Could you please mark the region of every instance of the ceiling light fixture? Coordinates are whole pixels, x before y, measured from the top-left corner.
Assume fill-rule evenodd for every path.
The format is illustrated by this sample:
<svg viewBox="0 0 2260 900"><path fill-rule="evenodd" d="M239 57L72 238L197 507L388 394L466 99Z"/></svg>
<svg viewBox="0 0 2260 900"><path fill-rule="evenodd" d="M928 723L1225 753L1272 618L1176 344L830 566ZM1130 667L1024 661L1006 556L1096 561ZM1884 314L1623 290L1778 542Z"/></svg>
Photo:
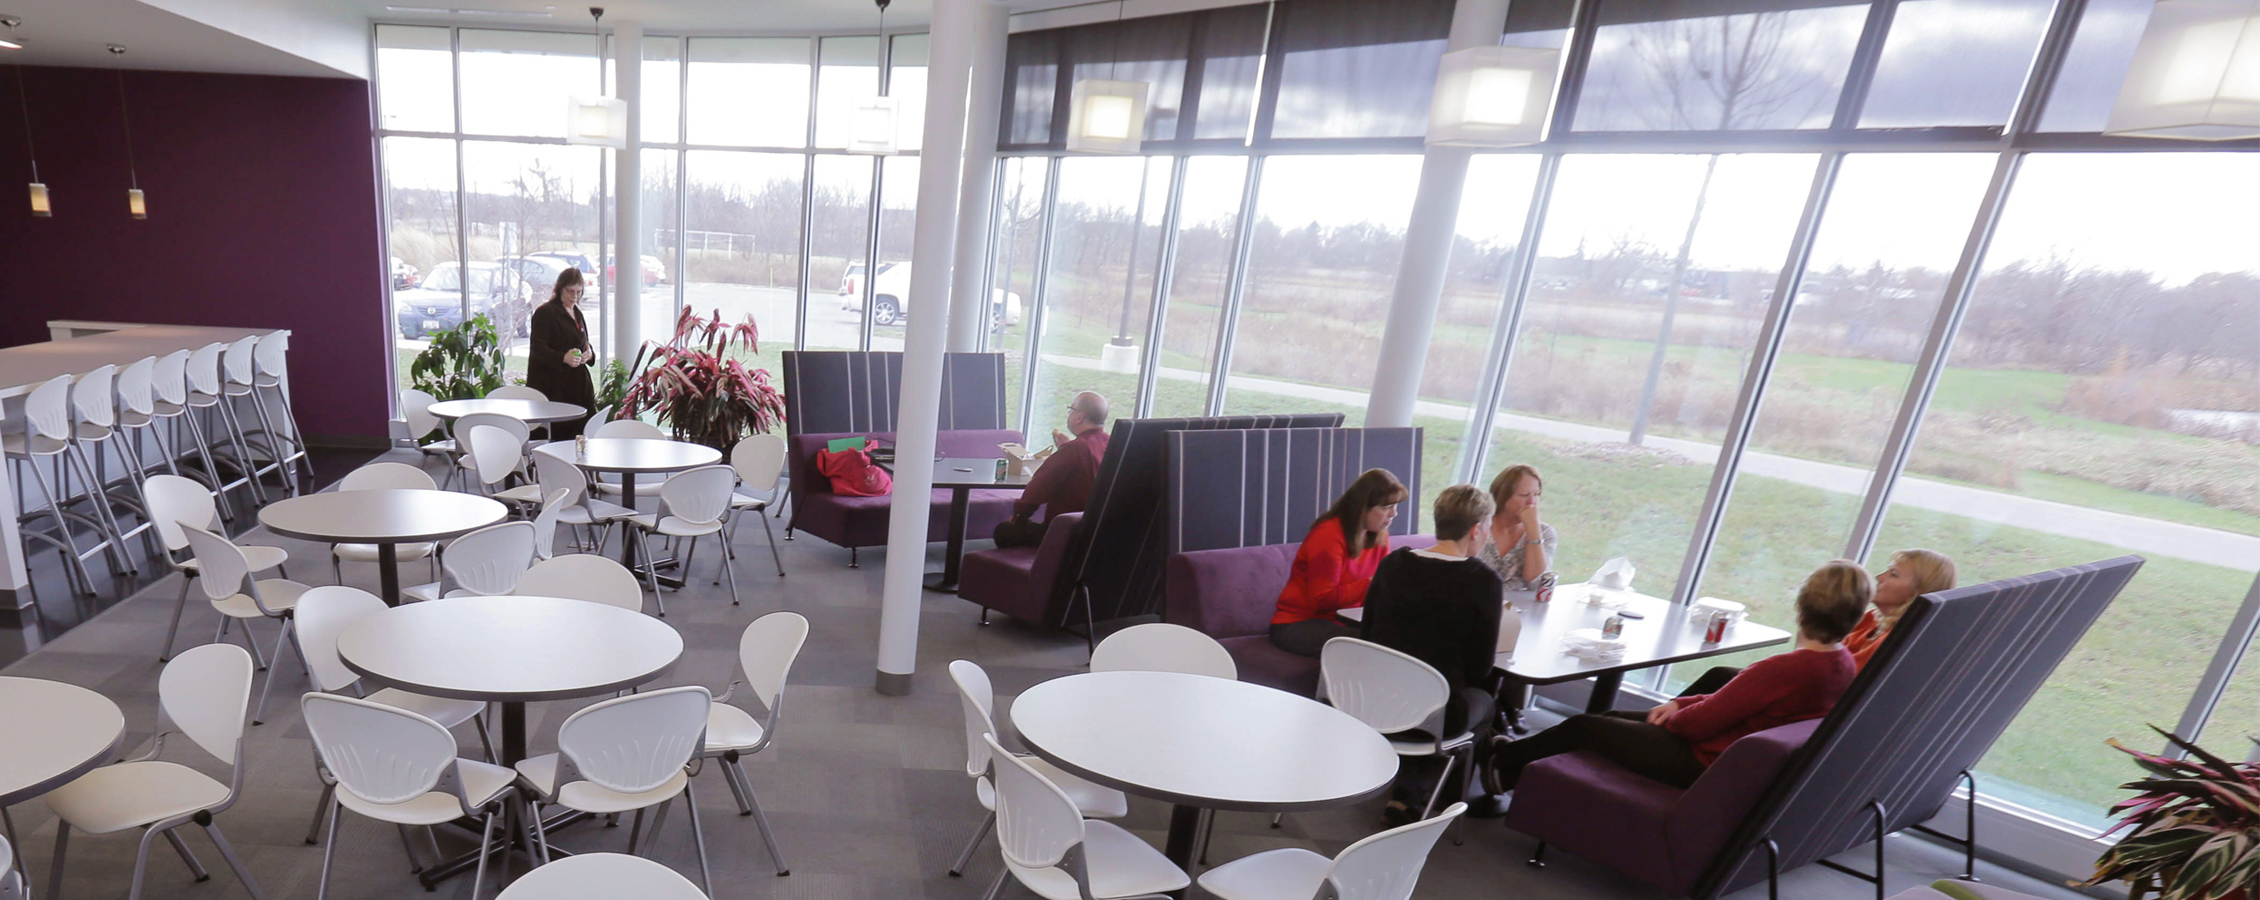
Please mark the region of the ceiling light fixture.
<svg viewBox="0 0 2260 900"><path fill-rule="evenodd" d="M1079 79L1072 85L1066 150L1126 154L1140 153L1151 86L1148 82L1112 80L1119 65L1121 36L1123 28L1123 6L1118 4L1118 18L1115 24L1108 79Z"/></svg>
<svg viewBox="0 0 2260 900"><path fill-rule="evenodd" d="M128 197L129 213L135 220L145 220L147 216L144 193L138 186L137 167L134 156L130 125L130 115L126 96L122 58L126 51L124 46L110 43L107 48L116 64L116 76L120 102L121 118L124 128L125 147L129 164L129 186Z"/></svg>
<svg viewBox="0 0 2260 900"><path fill-rule="evenodd" d="M626 147L627 115L627 100L606 95L604 89L605 44L601 28L602 7L590 7L595 38L599 90L593 95L576 95L569 98L567 140L568 144L606 146L620 149Z"/></svg>
<svg viewBox="0 0 2260 900"><path fill-rule="evenodd" d="M8 30L8 36L0 41L0 49L11 50L22 50L25 46L21 39L16 35L15 30L23 21L18 17L12 16L0 16L0 25L4 25Z"/></svg>
<svg viewBox="0 0 2260 900"><path fill-rule="evenodd" d="M21 64L14 66L19 92L19 106L23 114L27 150L32 176L29 186L29 197L32 216L42 218L51 217L51 206L47 186L41 181L37 170L35 145L33 141L27 94L22 73Z"/></svg>
<svg viewBox="0 0 2260 900"><path fill-rule="evenodd" d="M505 18L553 18L553 6L545 6L543 11L411 6L389 5L384 8L389 12Z"/></svg>
<svg viewBox="0 0 2260 900"><path fill-rule="evenodd" d="M896 99L888 95L888 37L884 28L884 15L891 0L874 0L879 12L879 28L875 56L875 73L879 89L877 95L857 104L850 122L850 133L846 149L852 153L872 155L891 155L897 152L900 110Z"/></svg>
<svg viewBox="0 0 2260 900"><path fill-rule="evenodd" d="M1440 63L1426 140L1429 145L1481 148L1523 146L1543 142L1551 116L1553 95L1561 58L1560 50L1498 46L1479 46L1445 53Z"/></svg>
<svg viewBox="0 0 2260 900"><path fill-rule="evenodd" d="M2200 140L2225 140L2260 136L2260 0L2161 0L2154 6L2103 134Z"/></svg>

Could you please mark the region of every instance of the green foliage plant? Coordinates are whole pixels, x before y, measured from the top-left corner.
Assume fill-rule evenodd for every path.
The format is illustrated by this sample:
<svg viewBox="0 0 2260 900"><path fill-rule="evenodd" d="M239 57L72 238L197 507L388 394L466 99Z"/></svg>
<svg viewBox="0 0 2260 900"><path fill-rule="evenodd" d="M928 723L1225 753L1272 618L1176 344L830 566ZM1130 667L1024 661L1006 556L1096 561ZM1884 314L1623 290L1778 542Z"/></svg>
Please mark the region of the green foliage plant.
<svg viewBox="0 0 2260 900"><path fill-rule="evenodd" d="M2121 786L2136 795L2111 807L2120 820L2110 833L2127 832L2097 861L2097 872L2086 885L2117 881L2156 886L2158 900L2220 900L2224 898L2254 898L2260 882L2260 763L2233 763L2153 726L2189 758L2179 759L2146 753L2111 742L2153 777Z"/></svg>
<svg viewBox="0 0 2260 900"><path fill-rule="evenodd" d="M441 401L479 398L503 385L504 355L497 329L483 312L456 327L432 335L429 346L414 359L410 368L411 387L429 394Z"/></svg>

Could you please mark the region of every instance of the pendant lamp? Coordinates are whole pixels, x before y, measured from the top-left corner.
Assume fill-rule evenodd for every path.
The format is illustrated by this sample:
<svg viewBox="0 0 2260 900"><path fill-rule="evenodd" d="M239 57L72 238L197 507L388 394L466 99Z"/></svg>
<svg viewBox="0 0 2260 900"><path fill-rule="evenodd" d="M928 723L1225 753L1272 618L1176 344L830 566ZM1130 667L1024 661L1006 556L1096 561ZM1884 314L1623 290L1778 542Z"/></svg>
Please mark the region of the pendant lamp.
<svg viewBox="0 0 2260 900"><path fill-rule="evenodd" d="M888 67L889 55L888 37L884 28L884 15L891 0L874 0L879 12L878 48L875 61L879 90L877 96L860 101L853 111L846 150L851 153L871 155L892 155L898 151L900 110L896 99L887 94L889 79Z"/></svg>
<svg viewBox="0 0 2260 900"><path fill-rule="evenodd" d="M117 65L115 72L120 100L121 119L129 165L129 180L128 203L129 215L135 220L145 220L147 216L144 192L138 186L138 177L130 126L130 115L125 91L122 58L126 51L124 46L110 43L107 47Z"/></svg>
<svg viewBox="0 0 2260 900"><path fill-rule="evenodd" d="M40 179L37 168L35 144L33 140L27 94L20 64L14 67L19 94L19 107L22 111L28 158L30 163L31 177L28 187L31 214L35 217L44 218L51 217L51 206L48 188ZM14 42L14 29L21 21L12 17L4 21L10 31L10 39L20 47L20 42Z"/></svg>
<svg viewBox="0 0 2260 900"><path fill-rule="evenodd" d="M1151 86L1148 82L1116 80L1112 78L1119 64L1122 22L1120 5L1114 33L1114 51L1109 62L1109 79L1078 79L1071 88L1069 121L1065 148L1071 151L1124 154L1137 154L1141 150Z"/></svg>
<svg viewBox="0 0 2260 900"><path fill-rule="evenodd" d="M1552 102L1561 53L1558 49L1482 46L1443 54L1433 98L1426 144L1478 148L1523 146L1543 142L1551 116Z"/></svg>
<svg viewBox="0 0 2260 900"><path fill-rule="evenodd" d="M2194 140L2227 140L2260 136L2260 0L2160 0L2155 4L2103 133L2107 134Z"/></svg>
<svg viewBox="0 0 2260 900"><path fill-rule="evenodd" d="M592 95L574 95L568 99L566 140L568 144L624 148L626 144L627 118L627 100L605 95L603 68L605 57L604 39L601 30L602 7L589 7L592 18L592 32L595 38L598 75L598 91Z"/></svg>

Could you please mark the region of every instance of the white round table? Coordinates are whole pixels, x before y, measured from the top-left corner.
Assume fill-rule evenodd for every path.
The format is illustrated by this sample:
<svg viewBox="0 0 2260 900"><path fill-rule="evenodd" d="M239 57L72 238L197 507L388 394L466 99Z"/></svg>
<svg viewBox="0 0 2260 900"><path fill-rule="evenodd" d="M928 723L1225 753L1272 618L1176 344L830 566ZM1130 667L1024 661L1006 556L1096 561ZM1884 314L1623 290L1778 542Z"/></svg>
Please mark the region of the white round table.
<svg viewBox="0 0 2260 900"><path fill-rule="evenodd" d="M432 404L427 410L433 415L450 420L481 413L499 414L531 424L537 424L572 420L586 417L590 413L586 407L560 401L511 399L467 399L447 401Z"/></svg>
<svg viewBox="0 0 2260 900"><path fill-rule="evenodd" d="M366 543L378 546L382 598L389 605L399 605L399 583L396 544L442 540L500 522L507 516L507 508L496 500L464 493L430 490L361 490L324 492L276 501L259 510L260 524L280 536L332 543Z"/></svg>
<svg viewBox="0 0 2260 900"><path fill-rule="evenodd" d="M619 474L623 506L635 506L637 475L670 473L718 463L723 458L719 450L699 444L665 439L639 438L588 438L584 454L574 441L557 441L534 448L532 452L546 454L570 462L586 472ZM639 571L636 540L622 539L621 561L632 571ZM661 581L679 589L682 585L679 579L661 577ZM655 570L664 561L654 560Z"/></svg>
<svg viewBox="0 0 2260 900"><path fill-rule="evenodd" d="M1203 676L1163 672L1103 672L1068 676L1041 683L1018 696L1011 706L1011 719L1028 748L1047 761L1098 784L1174 803L1166 854L1181 866L1191 864L1196 832L1203 810L1287 812L1328 808L1361 801L1388 788L1398 772L1398 758L1385 739L1357 718L1315 701L1264 686Z"/></svg>
<svg viewBox="0 0 2260 900"><path fill-rule="evenodd" d="M9 806L45 794L98 767L115 753L124 733L124 719L118 705L100 694L82 687L40 679L0 676L0 737L0 812L17 869L22 871L21 842L6 811Z"/></svg>

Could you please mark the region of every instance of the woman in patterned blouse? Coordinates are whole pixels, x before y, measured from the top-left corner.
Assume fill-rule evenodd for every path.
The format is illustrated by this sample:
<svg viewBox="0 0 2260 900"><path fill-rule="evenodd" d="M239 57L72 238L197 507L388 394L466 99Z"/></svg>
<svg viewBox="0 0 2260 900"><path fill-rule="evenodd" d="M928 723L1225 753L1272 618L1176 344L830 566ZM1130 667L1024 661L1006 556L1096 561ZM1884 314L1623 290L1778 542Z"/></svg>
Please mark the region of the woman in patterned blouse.
<svg viewBox="0 0 2260 900"><path fill-rule="evenodd" d="M1529 465L1513 465L1500 472L1491 482L1488 490L1497 506L1497 512L1491 522L1491 540L1482 550L1479 558L1499 574L1507 591L1536 591L1551 570L1558 544L1554 529L1540 520L1539 503L1544 483L1537 471Z"/></svg>

